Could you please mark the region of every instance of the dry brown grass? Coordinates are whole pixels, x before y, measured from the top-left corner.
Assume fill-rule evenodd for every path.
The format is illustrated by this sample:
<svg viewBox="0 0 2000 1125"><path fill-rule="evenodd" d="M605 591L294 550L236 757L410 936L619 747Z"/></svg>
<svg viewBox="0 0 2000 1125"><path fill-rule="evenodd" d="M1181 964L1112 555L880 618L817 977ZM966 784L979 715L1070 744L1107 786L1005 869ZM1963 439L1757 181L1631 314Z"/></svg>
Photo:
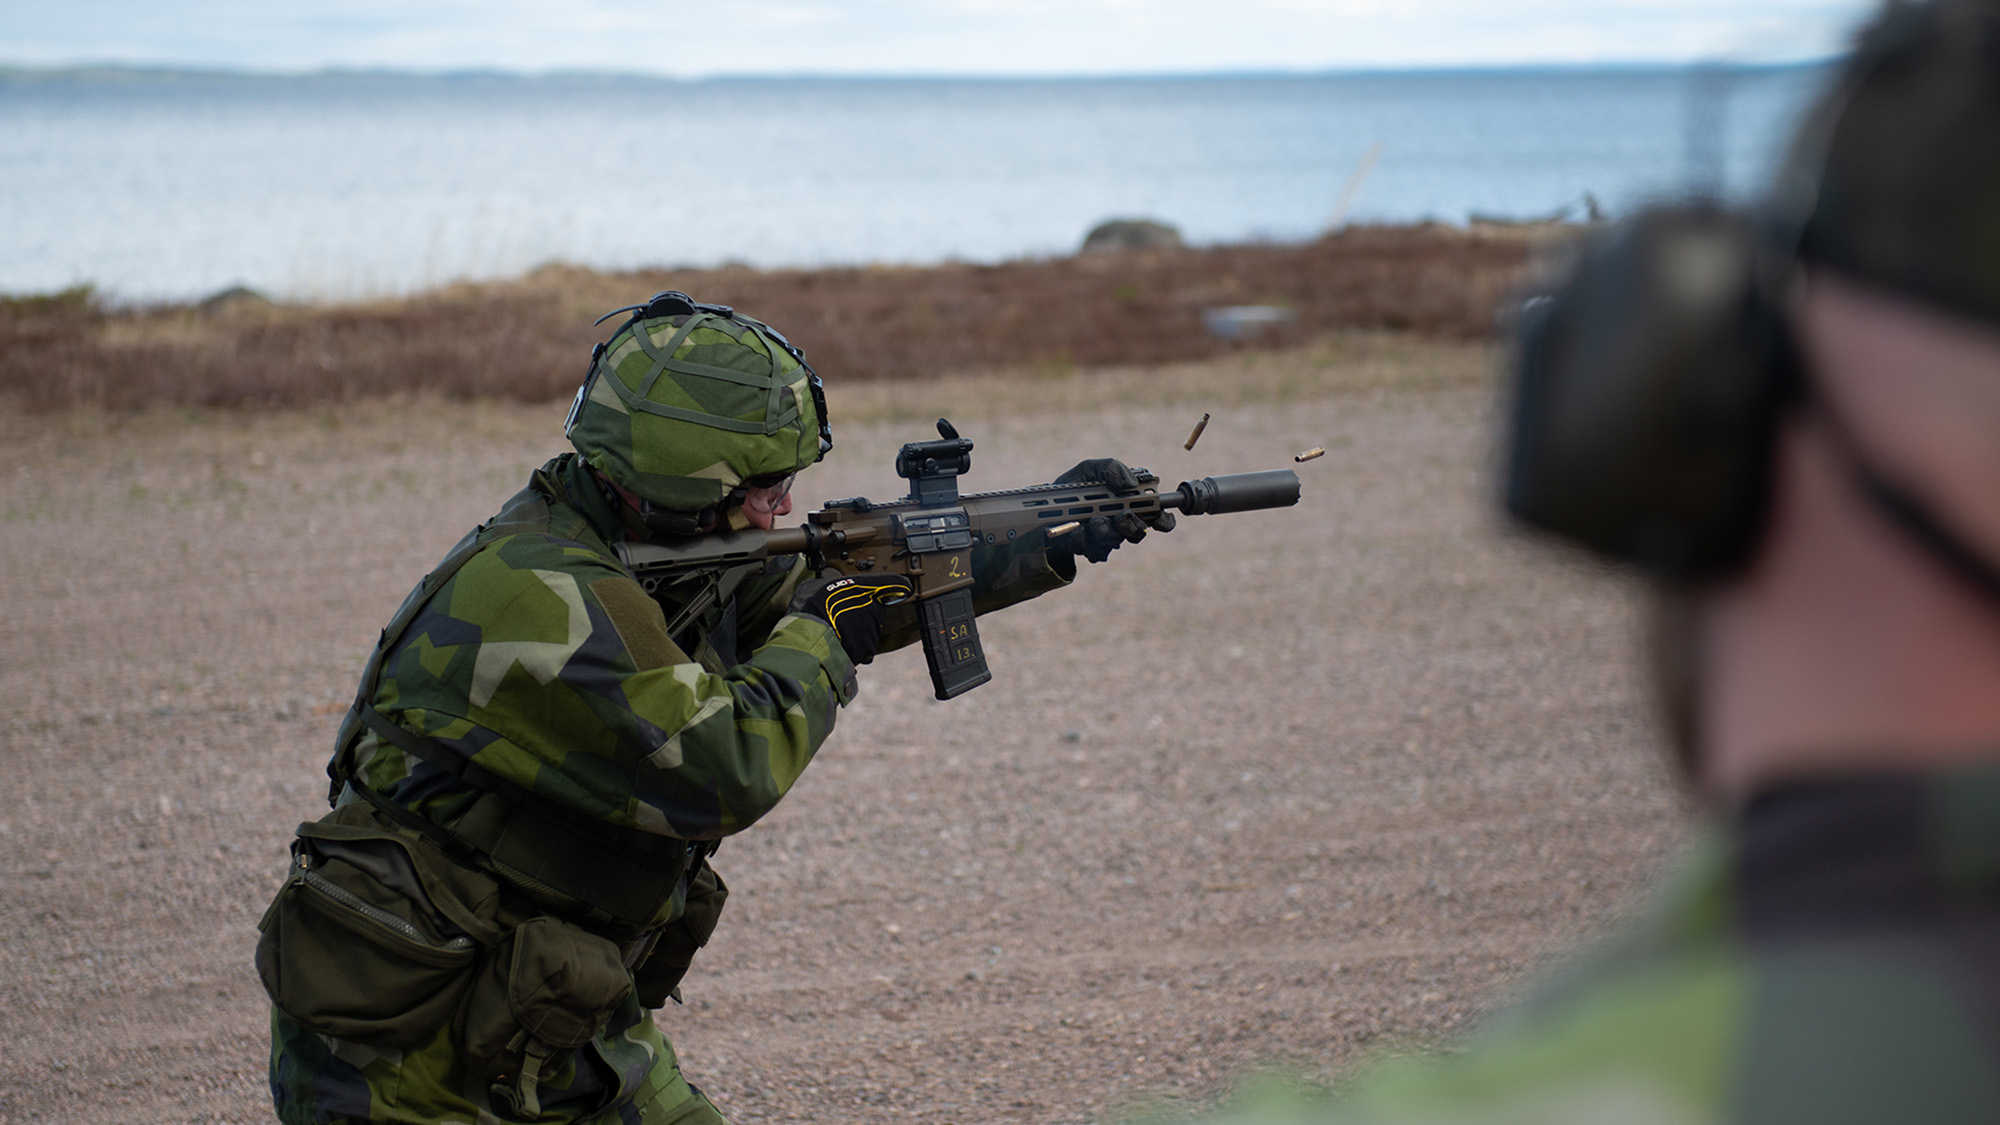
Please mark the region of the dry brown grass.
<svg viewBox="0 0 2000 1125"><path fill-rule="evenodd" d="M1245 347L1212 337L1200 316L1205 307L1244 304L1284 305L1293 318L1258 337L1256 347L1289 347L1341 329L1386 329L1451 340L1478 340L1492 334L1498 301L1516 284L1532 250L1520 237L1420 227L1359 229L1304 245L1249 245L1012 262L998 265L767 271L740 268L607 274L556 265L507 283L457 286L404 300L332 307L274 306L255 301L108 311L84 292L0 302L0 400L36 412L80 406L127 410L158 406L296 406L411 393L538 402L564 397L574 387L591 344L608 330L590 324L603 311L671 287L742 308L788 333L829 381L913 378L1026 366L1061 374L1075 368L1206 359Z"/></svg>

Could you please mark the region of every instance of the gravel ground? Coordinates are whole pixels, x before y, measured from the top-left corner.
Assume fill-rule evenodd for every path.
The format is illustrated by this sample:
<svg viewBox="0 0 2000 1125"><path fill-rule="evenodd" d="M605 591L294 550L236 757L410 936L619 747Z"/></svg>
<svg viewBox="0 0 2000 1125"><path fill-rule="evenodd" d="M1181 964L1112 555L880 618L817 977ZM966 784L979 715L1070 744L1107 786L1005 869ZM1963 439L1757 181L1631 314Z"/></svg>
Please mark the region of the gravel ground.
<svg viewBox="0 0 2000 1125"><path fill-rule="evenodd" d="M839 450L800 484L800 500L900 493L889 460L945 412L979 445L968 489L1041 482L1083 456L1118 455L1167 479L1276 466L1317 445L1296 510L1195 518L1084 573L1075 587L981 622L995 682L948 704L933 702L918 652L890 654L865 671L863 695L785 804L717 857L734 893L721 931L663 1022L693 1076L737 1122L1084 1122L1148 1100L1209 1098L1254 1065L1325 1074L1458 1032L1550 954L1614 916L1681 835L1689 813L1660 765L1633 644L1637 600L1621 582L1502 532L1486 499L1492 386L1481 349L1351 336L1300 351L1154 369L832 387ZM561 408L405 402L283 414L0 417L0 565L13 579L0 588L0 951L0 1121L263 1121L266 1014L249 955L294 822L319 815L330 734L377 628L427 566L559 447ZM1193 453L1180 447L1202 410L1216 415Z"/></svg>

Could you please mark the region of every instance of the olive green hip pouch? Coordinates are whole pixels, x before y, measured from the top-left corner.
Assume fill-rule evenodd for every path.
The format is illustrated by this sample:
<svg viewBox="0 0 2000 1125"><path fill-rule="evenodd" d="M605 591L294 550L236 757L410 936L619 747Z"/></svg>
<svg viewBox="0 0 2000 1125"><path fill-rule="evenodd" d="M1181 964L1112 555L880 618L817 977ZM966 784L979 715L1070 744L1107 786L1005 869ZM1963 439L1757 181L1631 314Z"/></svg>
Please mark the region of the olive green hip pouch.
<svg viewBox="0 0 2000 1125"><path fill-rule="evenodd" d="M384 820L359 802L298 828L287 878L261 919L255 965L274 1006L307 1029L372 1047L405 1048L424 1042L449 1023L472 1068L495 1077L517 1069L524 1050L546 1056L586 1043L634 989L625 947L562 919L507 906L498 880L449 858L432 840Z"/></svg>
<svg viewBox="0 0 2000 1125"><path fill-rule="evenodd" d="M403 1048L419 1044L452 1018L465 996L483 952L503 936L497 919L499 888L494 880L451 861L431 842L381 822L369 807L356 804L297 828L287 877L260 921L255 966L275 1007L307 1029L374 1047Z"/></svg>

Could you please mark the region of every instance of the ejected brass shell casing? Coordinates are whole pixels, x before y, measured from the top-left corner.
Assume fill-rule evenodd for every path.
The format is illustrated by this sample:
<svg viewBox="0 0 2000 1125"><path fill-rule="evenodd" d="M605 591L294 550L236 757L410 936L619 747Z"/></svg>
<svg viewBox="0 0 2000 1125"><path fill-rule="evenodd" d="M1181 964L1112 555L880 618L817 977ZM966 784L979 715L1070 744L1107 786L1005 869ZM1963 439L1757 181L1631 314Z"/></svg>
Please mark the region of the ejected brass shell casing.
<svg viewBox="0 0 2000 1125"><path fill-rule="evenodd" d="M1184 446L1185 449L1191 451L1201 436L1211 417L1210 413L1204 412L1194 427Z"/></svg>
<svg viewBox="0 0 2000 1125"><path fill-rule="evenodd" d="M1047 538L1056 538L1075 531L1081 527L1080 521L1069 521L1050 528L1047 533Z"/></svg>
<svg viewBox="0 0 2000 1125"><path fill-rule="evenodd" d="M1301 463L1317 459L1325 455L1324 447L1315 447L1295 455L1294 462Z"/></svg>

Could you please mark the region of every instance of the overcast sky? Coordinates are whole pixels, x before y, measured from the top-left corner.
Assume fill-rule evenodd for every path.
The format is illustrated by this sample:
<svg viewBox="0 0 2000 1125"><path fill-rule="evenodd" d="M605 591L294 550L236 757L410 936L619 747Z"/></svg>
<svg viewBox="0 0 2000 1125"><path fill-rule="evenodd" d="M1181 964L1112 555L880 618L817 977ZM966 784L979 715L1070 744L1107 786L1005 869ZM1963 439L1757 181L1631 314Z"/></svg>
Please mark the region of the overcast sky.
<svg viewBox="0 0 2000 1125"><path fill-rule="evenodd" d="M1112 74L1327 68L1708 60L1785 61L1831 55L1871 4L1844 0L1020 0L458 0L0 0L0 64L43 66L104 62L285 71L340 67L409 69L614 70L696 77L717 74Z"/></svg>

